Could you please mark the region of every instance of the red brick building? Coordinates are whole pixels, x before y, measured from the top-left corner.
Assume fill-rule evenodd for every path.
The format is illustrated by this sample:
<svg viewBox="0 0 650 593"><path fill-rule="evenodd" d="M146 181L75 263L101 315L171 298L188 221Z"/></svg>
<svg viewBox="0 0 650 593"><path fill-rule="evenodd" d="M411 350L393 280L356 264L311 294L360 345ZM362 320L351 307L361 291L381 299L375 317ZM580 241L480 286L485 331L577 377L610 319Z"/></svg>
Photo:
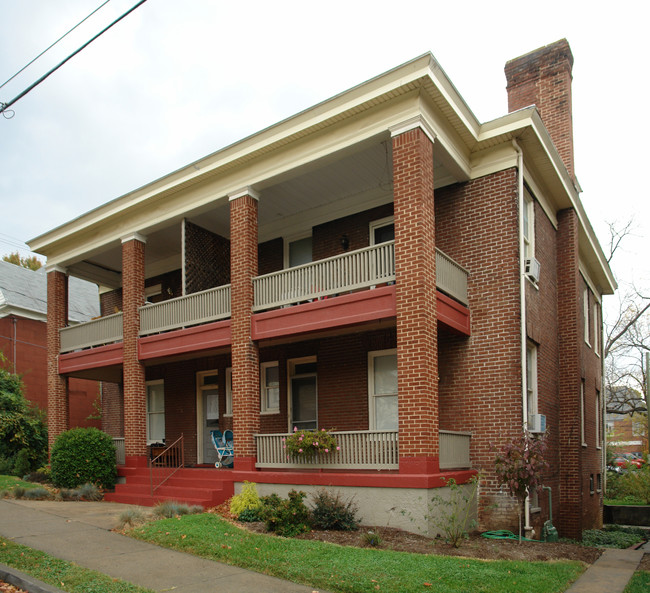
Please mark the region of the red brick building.
<svg viewBox="0 0 650 593"><path fill-rule="evenodd" d="M50 408L66 409L66 377L86 377L115 383L105 394L105 430L124 441L127 483L118 487L114 500L150 502L143 475L152 444L183 446L186 469L154 495L218 502L248 479L264 493L329 486L357 495L364 521L434 531L427 519L427 501L451 476L461 483L481 471L479 515L483 528L516 526L511 502L495 481L492 447L527 428L549 431L551 469L545 479L553 494L553 517L562 535L573 537L600 522L602 498L601 298L616 286L582 206L573 170L570 49L565 39L506 64L510 113L488 123L479 123L431 54L426 54L105 205L31 242L31 249L48 256L50 323ZM67 277L82 277L102 285L102 319L89 326L63 329ZM341 451L306 462L286 458L281 441L294 427L334 429ZM215 470L210 430L235 431L234 469ZM539 533L548 512L546 496L528 506L525 521ZM62 416L51 435L67 428Z"/></svg>
<svg viewBox="0 0 650 593"><path fill-rule="evenodd" d="M24 386L24 396L41 409L47 412L47 384L48 380L46 326L47 300L46 292L47 280L44 270L34 271L0 260L0 352L4 358L5 367L21 376ZM73 379L68 384L69 403L69 427L100 426L99 416L100 408L100 387L96 381ZM70 308L70 323L83 323L100 314L97 286L74 278L71 283Z"/></svg>

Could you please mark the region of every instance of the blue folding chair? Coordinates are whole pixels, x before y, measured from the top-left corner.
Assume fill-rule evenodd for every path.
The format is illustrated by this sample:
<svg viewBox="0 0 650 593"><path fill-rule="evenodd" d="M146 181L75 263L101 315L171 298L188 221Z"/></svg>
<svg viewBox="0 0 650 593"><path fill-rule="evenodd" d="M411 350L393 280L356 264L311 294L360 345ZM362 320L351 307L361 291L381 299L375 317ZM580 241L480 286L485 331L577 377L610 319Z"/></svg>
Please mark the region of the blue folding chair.
<svg viewBox="0 0 650 593"><path fill-rule="evenodd" d="M217 452L218 459L215 465L216 468L227 467L233 467L234 456L233 433L231 430L227 430L222 434L218 429L210 431L213 444Z"/></svg>

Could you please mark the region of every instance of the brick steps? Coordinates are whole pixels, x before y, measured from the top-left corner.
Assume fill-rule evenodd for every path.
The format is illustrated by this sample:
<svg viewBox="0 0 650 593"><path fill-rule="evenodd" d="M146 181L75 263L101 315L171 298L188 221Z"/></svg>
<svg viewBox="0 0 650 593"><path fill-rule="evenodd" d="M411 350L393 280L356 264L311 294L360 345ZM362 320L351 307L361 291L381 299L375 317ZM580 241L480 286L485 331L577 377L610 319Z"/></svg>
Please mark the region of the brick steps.
<svg viewBox="0 0 650 593"><path fill-rule="evenodd" d="M106 501L145 506L152 506L163 501L173 501L190 505L197 505L208 507L219 505L234 494L234 486L228 470L206 469L182 469L170 478L151 495L151 487L150 476L148 468L126 466L118 468L118 475L126 479L125 483L117 484L114 492L104 494Z"/></svg>

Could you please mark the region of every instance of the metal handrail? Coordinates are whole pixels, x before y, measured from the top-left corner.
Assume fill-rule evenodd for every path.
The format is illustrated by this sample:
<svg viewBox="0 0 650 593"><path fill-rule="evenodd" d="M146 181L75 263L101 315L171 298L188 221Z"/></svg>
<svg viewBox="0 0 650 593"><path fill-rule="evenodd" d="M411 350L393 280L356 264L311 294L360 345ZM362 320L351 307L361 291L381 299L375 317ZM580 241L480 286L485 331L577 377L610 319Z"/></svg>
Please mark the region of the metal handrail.
<svg viewBox="0 0 650 593"><path fill-rule="evenodd" d="M184 438L182 433L179 438L166 448L158 455L150 460L149 469L150 467L150 474L151 496L153 496L155 491L159 488L184 466Z"/></svg>

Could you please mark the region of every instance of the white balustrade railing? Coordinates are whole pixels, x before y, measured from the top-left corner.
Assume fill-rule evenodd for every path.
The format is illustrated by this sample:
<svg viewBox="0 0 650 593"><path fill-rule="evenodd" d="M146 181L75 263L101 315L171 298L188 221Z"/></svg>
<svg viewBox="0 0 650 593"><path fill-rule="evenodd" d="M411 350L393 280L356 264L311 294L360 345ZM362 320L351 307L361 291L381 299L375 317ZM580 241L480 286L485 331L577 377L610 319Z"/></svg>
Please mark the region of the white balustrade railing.
<svg viewBox="0 0 650 593"><path fill-rule="evenodd" d="M153 304L147 304L140 308L140 335L142 336L170 330L202 324L230 317L231 303L231 297L230 284L218 287Z"/></svg>
<svg viewBox="0 0 650 593"><path fill-rule="evenodd" d="M307 469L324 467L334 469L398 469L398 440L396 431L349 431L347 432L332 432L340 449L329 453L307 459L299 458L287 458L283 440L290 434L261 434L255 435L257 446L257 461L256 466L262 468L277 468L286 467Z"/></svg>
<svg viewBox="0 0 650 593"><path fill-rule="evenodd" d="M468 305L467 284L468 271L438 249L436 251L436 282L437 288L466 305Z"/></svg>
<svg viewBox="0 0 650 593"><path fill-rule="evenodd" d="M290 434L261 434L255 435L257 446L257 468L295 468L366 469L399 469L398 431L347 431L330 433L335 437L340 450L306 459L302 458L288 457L284 445L284 439ZM470 468L469 449L471 433L445 431L441 430L439 434L440 438L440 469L457 469Z"/></svg>
<svg viewBox="0 0 650 593"><path fill-rule="evenodd" d="M253 280L255 297L253 310L258 311L308 301L317 298L369 287L375 285L395 281L394 240L377 245L280 271L257 277Z"/></svg>
<svg viewBox="0 0 650 593"><path fill-rule="evenodd" d="M116 449L116 465L125 465L125 440L123 437L119 438L120 437L115 437L112 439Z"/></svg>
<svg viewBox="0 0 650 593"><path fill-rule="evenodd" d="M65 353L86 348L118 342L123 339L123 328L122 313L118 313L64 328L59 329L61 342L60 353Z"/></svg>
<svg viewBox="0 0 650 593"><path fill-rule="evenodd" d="M467 432L459 432L453 431L439 430L439 443L440 451L439 464L441 470L454 469L466 469L471 467L470 462L470 447L471 433Z"/></svg>

